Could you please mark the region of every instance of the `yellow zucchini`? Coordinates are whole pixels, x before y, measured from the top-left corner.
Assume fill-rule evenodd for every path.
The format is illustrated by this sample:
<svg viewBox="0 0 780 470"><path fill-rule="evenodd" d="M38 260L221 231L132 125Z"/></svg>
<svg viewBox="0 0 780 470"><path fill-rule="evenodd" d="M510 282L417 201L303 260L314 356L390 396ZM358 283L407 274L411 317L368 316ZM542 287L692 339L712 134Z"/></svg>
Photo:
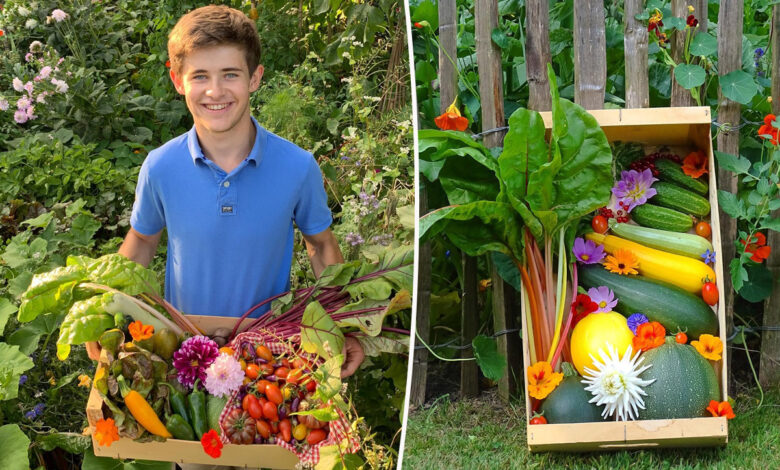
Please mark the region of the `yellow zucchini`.
<svg viewBox="0 0 780 470"><path fill-rule="evenodd" d="M665 252L644 246L640 244L614 236L595 233L585 234L585 238L603 246L606 253L613 255L619 249L626 249L632 251L637 258L639 264L638 269L640 275L669 283L700 296L703 283L707 277L711 281L715 282L715 272L704 262L684 256Z"/></svg>

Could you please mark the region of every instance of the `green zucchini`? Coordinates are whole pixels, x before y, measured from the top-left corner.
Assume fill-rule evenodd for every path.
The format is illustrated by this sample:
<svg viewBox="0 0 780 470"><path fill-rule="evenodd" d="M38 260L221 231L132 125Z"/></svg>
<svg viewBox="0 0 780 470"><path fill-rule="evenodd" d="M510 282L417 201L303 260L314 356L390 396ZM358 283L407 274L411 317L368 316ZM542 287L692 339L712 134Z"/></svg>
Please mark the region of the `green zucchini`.
<svg viewBox="0 0 780 470"><path fill-rule="evenodd" d="M676 232L687 232L693 227L693 221L691 217L678 211L671 209L654 205L649 203L645 203L634 208L630 214L632 219L642 226Z"/></svg>
<svg viewBox="0 0 780 470"><path fill-rule="evenodd" d="M639 276L627 276L609 272L600 265L590 265L580 268L579 273L580 284L587 289L594 287L606 286L614 292L619 304L613 309L627 317L635 313L643 313L649 320L661 323L669 334L673 334L679 329L687 332L688 337L697 338L702 334L716 335L718 330L718 322L714 311L701 298L673 285Z"/></svg>
<svg viewBox="0 0 780 470"><path fill-rule="evenodd" d="M657 190L657 194L651 198L652 203L689 214L702 217L710 214L710 205L707 199L697 194L670 183L660 181L653 184L652 187Z"/></svg>
<svg viewBox="0 0 780 470"><path fill-rule="evenodd" d="M677 185L693 191L703 196L707 196L709 188L707 183L703 180L699 178L693 178L684 173L680 165L668 159L659 159L654 162L655 167L658 172L658 176L661 180L677 184Z"/></svg>
<svg viewBox="0 0 780 470"><path fill-rule="evenodd" d="M612 219L610 222L610 228L613 233L618 236L664 252L677 254L701 260L704 253L708 250L712 253L713 249L712 244L705 238L695 234L683 233L679 233L636 225L623 223L615 223Z"/></svg>

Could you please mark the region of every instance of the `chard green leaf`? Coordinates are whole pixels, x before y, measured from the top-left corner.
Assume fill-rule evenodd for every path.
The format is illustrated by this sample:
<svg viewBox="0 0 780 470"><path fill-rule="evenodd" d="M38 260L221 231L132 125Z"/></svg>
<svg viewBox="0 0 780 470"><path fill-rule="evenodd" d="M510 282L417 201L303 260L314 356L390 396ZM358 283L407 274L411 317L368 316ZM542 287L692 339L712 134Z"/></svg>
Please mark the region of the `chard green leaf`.
<svg viewBox="0 0 780 470"><path fill-rule="evenodd" d="M322 357L327 359L341 354L344 343L344 337L341 331L333 320L319 303L315 301L308 304L304 312L301 323L301 344L305 351L309 353L317 353Z"/></svg>
<svg viewBox="0 0 780 470"><path fill-rule="evenodd" d="M377 336L371 336L359 334L353 335L360 343L366 356L373 357L378 356L382 353L401 354L407 354L409 351L409 336L387 333Z"/></svg>
<svg viewBox="0 0 780 470"><path fill-rule="evenodd" d="M414 269L414 264L407 264L407 265L393 269L393 270L386 272L381 275L381 278L386 280L392 284L395 290L399 291L404 290L412 291L413 287Z"/></svg>
<svg viewBox="0 0 780 470"><path fill-rule="evenodd" d="M161 291L155 273L139 264L132 261L117 253L112 253L98 258L88 266L88 278L93 282L111 287L132 296L147 292L152 292L160 296Z"/></svg>
<svg viewBox="0 0 780 470"><path fill-rule="evenodd" d="M463 204L480 200L494 200L499 193L500 185L494 169L485 166L471 156L450 156L446 161L438 176L442 187L446 194L450 204ZM493 166L495 169L495 160L488 156ZM485 160L484 155L480 155ZM475 151L471 153L479 153Z"/></svg>
<svg viewBox="0 0 780 470"><path fill-rule="evenodd" d="M115 326L114 314L106 311L106 306L112 302L114 297L114 293L105 293L105 294L74 303L61 324L59 338L57 342L58 348L58 356L62 361L69 355L69 348L65 348L64 345L71 345L82 344L88 341L97 341L104 331Z"/></svg>
<svg viewBox="0 0 780 470"><path fill-rule="evenodd" d="M399 291L389 302L386 300L376 300L367 298L357 302L349 304L334 313L338 313L375 308L384 307L384 309L373 313L362 314L358 316L336 321L336 324L340 327L356 327L365 333L371 336L376 336L380 334L383 322L386 316L402 310L411 308L411 296L408 290Z"/></svg>
<svg viewBox="0 0 780 470"><path fill-rule="evenodd" d="M345 289L352 298L367 298L375 300L385 300L391 295L393 288L392 284L386 280L380 277L376 277L365 281L359 282L349 285Z"/></svg>
<svg viewBox="0 0 780 470"><path fill-rule="evenodd" d="M38 315L48 312L60 312L66 310L72 302L72 291L76 284L86 279L86 273L78 266L57 267L49 272L34 275L30 284L27 289L22 295L22 301L18 315L19 321L24 323L34 320Z"/></svg>
<svg viewBox="0 0 780 470"><path fill-rule="evenodd" d="M406 265L412 265L414 261L414 247L412 246L400 245L402 246L395 247L385 251L381 258L378 266L375 270L386 270L395 268Z"/></svg>
<svg viewBox="0 0 780 470"><path fill-rule="evenodd" d="M0 427L0 455L2 455L3 466L4 470L29 470L29 465L28 450L30 443L30 439L21 430L17 424L7 424Z"/></svg>
<svg viewBox="0 0 780 470"><path fill-rule="evenodd" d="M523 200L527 193L529 182L527 178L529 168L537 168L548 161L548 150L545 140L545 126L543 120L538 112L520 108L509 117L509 129L505 138L503 150L498 159L500 171L500 177L506 187L501 191L506 194L513 207L523 204Z"/></svg>
<svg viewBox="0 0 780 470"><path fill-rule="evenodd" d="M320 286L342 286L347 284L351 280L354 273L360 262L351 262L327 266L323 271L317 283Z"/></svg>
<svg viewBox="0 0 780 470"><path fill-rule="evenodd" d="M34 366L33 362L30 358L19 351L19 347L0 342L0 401L15 399L18 395L19 380L22 374Z"/></svg>

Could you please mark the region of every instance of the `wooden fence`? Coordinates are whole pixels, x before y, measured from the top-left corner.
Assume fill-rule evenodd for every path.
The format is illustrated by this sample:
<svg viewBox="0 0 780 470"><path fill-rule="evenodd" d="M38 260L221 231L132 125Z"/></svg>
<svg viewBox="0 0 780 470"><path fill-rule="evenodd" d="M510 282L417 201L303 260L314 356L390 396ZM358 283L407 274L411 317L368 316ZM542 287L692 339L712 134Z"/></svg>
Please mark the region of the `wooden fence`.
<svg viewBox="0 0 780 470"><path fill-rule="evenodd" d="M575 101L587 109L603 109L606 84L606 55L605 12L603 0L575 0L574 5L574 29ZM483 131L504 126L501 51L491 39L491 33L498 24L498 0L475 0L475 29ZM548 0L527 0L525 58L529 95L528 108L543 112L551 108L546 68L550 55ZM645 9L643 0L625 0L624 48L625 52L625 107L640 108L649 106L648 64L648 33L646 24L634 18ZM448 57L457 57L456 0L439 0L439 74L442 112L453 100L457 92L457 73ZM743 2L739 0L721 0L717 28L719 76L741 68L743 22ZM461 344L470 344L478 328L476 260L464 256L463 267ZM509 359L507 369L499 385L499 396L505 400L519 393L524 373L520 359L520 335L513 334L498 337L499 351ZM427 342L429 338L429 318L431 283L431 252L429 247L420 245L416 319L417 334ZM739 151L739 131L735 128L741 117L741 105L721 95L719 101L717 147L719 151L737 155ZM492 269L493 318L495 331L516 328L519 309L514 306L514 291ZM763 331L760 366L760 381L764 384L780 384L780 331ZM774 5L769 48L772 54L772 107L775 114L780 113L780 5ZM424 403L427 375L427 350L417 349L414 356L413 379L410 402L414 406ZM736 221L720 210L723 265L735 257ZM707 31L708 0L672 0L673 15L686 18L688 5L694 6L699 23L697 31ZM478 372L474 361L461 362L461 396L478 394ZM764 309L764 326L780 325L780 283L776 282ZM770 231L767 243L775 248L766 263L776 279L780 279L780 234ZM724 278L725 294L721 300L725 303L728 336L733 328L734 293L730 276ZM672 74L671 106L689 106L693 104L690 92L677 84ZM737 193L737 179L732 173L721 169L717 175L719 189ZM679 64L683 48L682 33L674 33L671 39L671 55ZM493 132L484 137L487 148L502 146L504 132ZM420 215L427 211L425 193L420 195ZM464 350L461 356L470 357L472 351ZM726 360L731 361L731 349Z"/></svg>

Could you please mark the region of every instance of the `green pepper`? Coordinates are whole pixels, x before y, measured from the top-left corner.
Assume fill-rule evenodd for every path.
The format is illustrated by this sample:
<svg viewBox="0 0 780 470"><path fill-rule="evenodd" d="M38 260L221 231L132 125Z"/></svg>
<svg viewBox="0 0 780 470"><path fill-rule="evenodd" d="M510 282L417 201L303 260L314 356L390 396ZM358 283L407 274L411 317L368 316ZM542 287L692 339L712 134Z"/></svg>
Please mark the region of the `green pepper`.
<svg viewBox="0 0 780 470"><path fill-rule="evenodd" d="M197 379L193 387L193 391L187 397L188 400L192 426L197 438L200 439L209 430L206 409L206 396L204 392L198 390L199 379Z"/></svg>
<svg viewBox="0 0 780 470"><path fill-rule="evenodd" d="M171 392L169 401L174 412L183 418L188 424L192 422L189 415L187 404L187 399L184 394L180 392L170 384L166 382L159 382L159 385L164 385L170 388Z"/></svg>
<svg viewBox="0 0 780 470"><path fill-rule="evenodd" d="M179 414L173 414L168 416L166 420L165 425L168 430L176 439L187 440L195 440L194 432L188 422Z"/></svg>

